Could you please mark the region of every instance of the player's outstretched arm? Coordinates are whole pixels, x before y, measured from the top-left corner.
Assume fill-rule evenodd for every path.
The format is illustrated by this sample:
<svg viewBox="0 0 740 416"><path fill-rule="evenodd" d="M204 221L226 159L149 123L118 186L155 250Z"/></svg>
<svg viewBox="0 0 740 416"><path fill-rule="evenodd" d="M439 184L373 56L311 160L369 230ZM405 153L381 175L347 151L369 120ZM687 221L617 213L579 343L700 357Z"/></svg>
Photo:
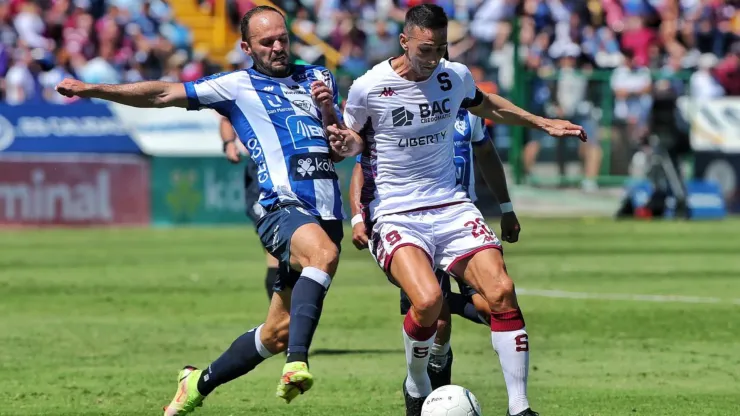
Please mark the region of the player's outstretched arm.
<svg viewBox="0 0 740 416"><path fill-rule="evenodd" d="M470 112L482 118L493 120L496 123L501 124L522 126L544 131L550 135L557 138L566 137L576 137L585 142L587 138L585 131L581 126L572 123L566 120L549 119L532 114L523 109L518 107L504 98L496 94L487 94L478 90L477 93L482 95L479 104L473 107L467 108Z"/></svg>
<svg viewBox="0 0 740 416"><path fill-rule="evenodd" d="M362 214L362 206L360 201L361 191L364 184L364 178L361 165L358 160L354 167L350 183L349 197L352 215L351 223L353 231L352 239L353 243L357 249L361 250L368 247L368 240L367 231Z"/></svg>
<svg viewBox="0 0 740 416"><path fill-rule="evenodd" d="M476 162L486 183L496 197L500 204L502 213L501 224L501 237L504 241L512 243L517 242L521 228L513 209L506 179L504 166L490 137L486 137L484 140L474 143L473 150Z"/></svg>
<svg viewBox="0 0 740 416"><path fill-rule="evenodd" d="M185 87L180 83L172 83L160 81L147 81L134 83L113 85L114 84L92 84L73 79L65 79L56 86L56 90L62 95L67 97L96 98L119 103L130 106L144 108L187 107L188 103Z"/></svg>

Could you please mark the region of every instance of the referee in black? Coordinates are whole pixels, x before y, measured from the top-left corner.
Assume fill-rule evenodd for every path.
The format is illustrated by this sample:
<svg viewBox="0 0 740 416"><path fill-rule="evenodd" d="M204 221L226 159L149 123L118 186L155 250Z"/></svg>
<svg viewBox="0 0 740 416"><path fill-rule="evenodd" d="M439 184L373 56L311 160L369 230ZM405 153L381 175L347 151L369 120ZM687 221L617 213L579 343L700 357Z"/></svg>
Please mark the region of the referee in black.
<svg viewBox="0 0 740 416"><path fill-rule="evenodd" d="M244 179L246 210L246 215L251 219L256 231L256 224L262 215L263 211L261 206L258 202L259 194L259 186L257 176L257 166L251 160L247 160L244 175ZM237 144L237 135L228 119L222 116L220 126L220 133L223 143L223 150L227 159L232 163L236 164L240 162L240 150ZM267 269L265 279L265 287L268 296L268 300L272 298L273 288L278 272L278 260L265 251Z"/></svg>

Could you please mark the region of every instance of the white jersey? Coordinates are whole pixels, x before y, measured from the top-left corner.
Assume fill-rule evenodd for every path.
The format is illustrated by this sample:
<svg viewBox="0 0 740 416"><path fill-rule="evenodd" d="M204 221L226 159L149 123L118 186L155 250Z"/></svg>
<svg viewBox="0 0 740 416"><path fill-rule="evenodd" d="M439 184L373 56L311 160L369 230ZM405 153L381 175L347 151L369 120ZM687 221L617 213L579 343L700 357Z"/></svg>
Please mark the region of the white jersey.
<svg viewBox="0 0 740 416"><path fill-rule="evenodd" d="M395 72L388 61L381 62L355 81L350 89L345 110L344 120L347 126L363 135L366 141L364 155L370 157L375 186L373 199L368 206L371 219L375 220L382 215L438 206L450 203L470 201L467 194L459 184L456 177L454 138L456 116L463 103L468 104L479 98L473 78L467 67L462 64L442 60L428 80L415 82L404 79Z"/></svg>

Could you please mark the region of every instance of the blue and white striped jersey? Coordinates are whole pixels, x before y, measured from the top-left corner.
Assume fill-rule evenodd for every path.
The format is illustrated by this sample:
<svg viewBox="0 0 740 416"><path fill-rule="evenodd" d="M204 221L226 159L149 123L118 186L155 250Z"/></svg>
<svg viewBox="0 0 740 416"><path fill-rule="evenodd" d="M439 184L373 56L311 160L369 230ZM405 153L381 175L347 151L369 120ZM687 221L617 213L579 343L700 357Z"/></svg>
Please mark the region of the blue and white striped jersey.
<svg viewBox="0 0 740 416"><path fill-rule="evenodd" d="M471 201L475 202L477 198L475 191L475 183L473 161L473 145L479 145L490 139L490 135L484 127L484 120L466 110L461 108L456 115L455 128L453 140L454 144L454 160L457 181L467 193ZM373 200L375 190L374 185L375 171L372 157L362 154L357 156L356 162L361 164L364 179L360 202L364 207ZM360 132L367 135L367 132Z"/></svg>
<svg viewBox="0 0 740 416"><path fill-rule="evenodd" d="M259 202L266 211L281 205L300 205L314 215L327 220L344 218L340 187L334 165L329 156L329 146L322 123L322 116L310 94L310 84L318 79L324 82L334 91L335 110L341 121L338 103L338 92L334 78L329 70L319 66L295 65L292 74L285 78L273 78L258 72L253 68L217 74L184 84L187 92L189 110L211 108L228 118L257 167L260 193Z"/></svg>
<svg viewBox="0 0 740 416"><path fill-rule="evenodd" d="M475 202L477 198L475 191L475 183L472 145L479 145L490 139L490 135L484 126L484 120L464 109L460 109L457 114L455 124L454 144L455 152L454 160L456 171L456 177L458 182L468 194L471 201Z"/></svg>

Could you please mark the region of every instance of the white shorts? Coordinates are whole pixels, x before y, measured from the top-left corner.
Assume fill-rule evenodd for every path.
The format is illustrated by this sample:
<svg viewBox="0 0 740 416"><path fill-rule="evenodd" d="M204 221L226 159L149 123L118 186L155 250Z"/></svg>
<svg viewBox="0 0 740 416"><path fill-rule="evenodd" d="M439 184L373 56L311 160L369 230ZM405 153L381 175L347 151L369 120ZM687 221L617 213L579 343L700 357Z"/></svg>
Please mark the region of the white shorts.
<svg viewBox="0 0 740 416"><path fill-rule="evenodd" d="M449 273L456 263L482 250L490 248L502 249L501 242L485 222L479 210L472 203L466 202L434 208L381 216L373 226L372 237L369 242L371 253L380 267L388 274L393 254L400 248L406 246L418 247L426 253L433 268L439 268Z"/></svg>

